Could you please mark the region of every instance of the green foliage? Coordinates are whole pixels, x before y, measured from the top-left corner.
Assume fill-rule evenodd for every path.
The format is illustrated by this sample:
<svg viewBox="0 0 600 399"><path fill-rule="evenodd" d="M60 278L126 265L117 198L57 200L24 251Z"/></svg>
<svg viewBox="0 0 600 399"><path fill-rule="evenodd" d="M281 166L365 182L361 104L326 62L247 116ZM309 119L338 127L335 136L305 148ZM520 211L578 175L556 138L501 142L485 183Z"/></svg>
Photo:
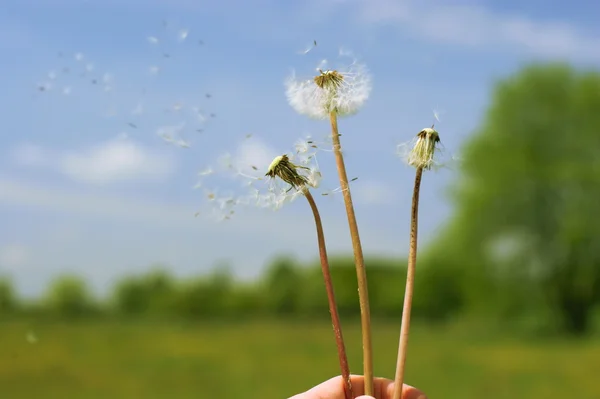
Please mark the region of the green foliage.
<svg viewBox="0 0 600 399"><path fill-rule="evenodd" d="M286 257L280 257L275 259L267 269L264 278L264 291L263 293L265 305L269 311L277 315L289 315L295 313L299 310L302 299L303 277L298 265L292 258Z"/></svg>
<svg viewBox="0 0 600 399"><path fill-rule="evenodd" d="M498 84L482 127L464 149L461 180L453 190L458 212L447 232L452 232L454 262L464 261L473 286L469 288L470 304L515 319L537 313L546 309L555 311L563 329L572 333L586 332L590 311L600 298L600 225L594 216L600 213L600 124L600 75L592 72L580 72L561 64L531 66Z"/></svg>
<svg viewBox="0 0 600 399"><path fill-rule="evenodd" d="M0 316L8 314L14 311L16 307L17 303L17 299L13 287L12 282L7 278L0 278Z"/></svg>
<svg viewBox="0 0 600 399"><path fill-rule="evenodd" d="M118 313L125 315L142 315L146 314L163 315L170 314L173 310L177 285L175 280L163 267L155 266L147 274L138 276L129 276L119 281L115 287L113 294L113 299L114 305Z"/></svg>
<svg viewBox="0 0 600 399"><path fill-rule="evenodd" d="M0 398L28 398L127 399L131 398L164 399L204 398L239 399L289 398L340 372L330 323L325 321L278 322L258 321L215 323L133 322L120 320L116 322L56 323L38 323L34 328L27 322L2 323L0 353L4 360L0 367ZM421 389L431 398L457 399L472 398L501 399L600 398L600 385L597 381L600 340L525 340L507 336L505 330L498 330L502 335L477 330L466 324L454 324L442 327L414 323L411 328L409 365L406 378L407 382ZM396 319L389 322L374 320L374 367L378 376L393 378L395 365L400 321ZM360 321L346 321L342 324L351 369L360 372L362 363ZM29 329L38 339L37 343L29 343L26 336Z"/></svg>
<svg viewBox="0 0 600 399"><path fill-rule="evenodd" d="M93 313L94 307L90 293L86 283L82 278L74 275L65 275L57 278L52 282L47 293L45 304L52 314L65 318L72 319L84 317Z"/></svg>

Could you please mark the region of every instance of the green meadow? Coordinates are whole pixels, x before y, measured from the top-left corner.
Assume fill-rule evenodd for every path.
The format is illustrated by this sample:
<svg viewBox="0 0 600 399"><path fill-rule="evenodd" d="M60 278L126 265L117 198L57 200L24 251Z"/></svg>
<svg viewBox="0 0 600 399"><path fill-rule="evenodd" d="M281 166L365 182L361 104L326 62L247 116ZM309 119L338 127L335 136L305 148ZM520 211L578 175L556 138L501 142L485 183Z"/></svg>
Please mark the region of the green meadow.
<svg viewBox="0 0 600 399"><path fill-rule="evenodd" d="M258 321L199 324L182 323L80 322L34 324L16 321L0 324L0 398L230 398L286 398L339 373L333 337L328 322L288 322ZM600 340L590 338L574 340L564 338L530 339L499 333L484 332L471 326L455 324L449 327L416 325L412 331L409 351L407 382L424 390L430 398L460 399L471 398L566 398L591 399L600 397L598 374L600 354ZM374 322L374 340L376 375L393 376L399 324L388 322ZM352 372L361 372L360 325L354 322L344 325Z"/></svg>

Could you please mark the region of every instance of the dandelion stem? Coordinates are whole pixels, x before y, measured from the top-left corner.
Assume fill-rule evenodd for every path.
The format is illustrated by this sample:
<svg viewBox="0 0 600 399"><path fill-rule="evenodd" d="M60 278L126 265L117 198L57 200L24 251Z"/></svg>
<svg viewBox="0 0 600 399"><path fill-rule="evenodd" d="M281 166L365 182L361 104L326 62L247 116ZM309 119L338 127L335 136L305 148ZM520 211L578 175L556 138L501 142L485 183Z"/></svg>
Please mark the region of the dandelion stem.
<svg viewBox="0 0 600 399"><path fill-rule="evenodd" d="M308 189L304 188L303 192L311 207L314 217L317 233L318 242L321 266L327 294L330 314L332 319L332 324L335 336L342 377L345 385L345 395L346 399L354 399L353 390L350 377L350 373L340 321L334 291L329 265L322 224L319 212L313 197Z"/></svg>
<svg viewBox="0 0 600 399"><path fill-rule="evenodd" d="M352 200L340 142L337 120L337 114L331 111L330 118L333 147L342 192L346 208L356 268L358 287L361 319L363 357L363 367L365 390L364 394L373 396L374 392L373 387L373 368L370 312L367 281L367 277L364 262L364 258L356 218Z"/></svg>
<svg viewBox="0 0 600 399"><path fill-rule="evenodd" d="M418 216L418 211L420 187L422 178L423 167L418 167L416 171L412 203L409 251L407 270L407 275L402 318L395 377L394 390L392 399L401 399L404 377L410 325L411 312L416 268L417 250Z"/></svg>

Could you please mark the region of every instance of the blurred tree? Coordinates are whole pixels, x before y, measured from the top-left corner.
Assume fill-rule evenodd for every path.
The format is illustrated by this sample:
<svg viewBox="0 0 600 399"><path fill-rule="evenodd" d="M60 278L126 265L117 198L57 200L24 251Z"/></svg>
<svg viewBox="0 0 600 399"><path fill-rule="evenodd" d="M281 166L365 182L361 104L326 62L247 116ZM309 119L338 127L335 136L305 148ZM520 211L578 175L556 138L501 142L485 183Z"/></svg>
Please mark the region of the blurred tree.
<svg viewBox="0 0 600 399"><path fill-rule="evenodd" d="M532 301L544 302L557 311L562 329L577 335L586 331L591 309L600 298L600 224L596 218L600 210L600 75L592 72L578 72L565 65L533 65L498 84L484 122L478 133L465 147L462 168L463 179L453 188L458 211L448 231L453 234L444 247L480 275L473 299L500 296L490 301L500 304L510 314L529 308Z"/></svg>
<svg viewBox="0 0 600 399"><path fill-rule="evenodd" d="M7 278L0 278L0 315L7 314L11 312L15 309L17 302L12 282Z"/></svg>
<svg viewBox="0 0 600 399"><path fill-rule="evenodd" d="M52 282L47 293L46 299L47 299L46 305L51 311L61 317L72 318L78 318L89 315L94 310L91 296L85 281L80 277L72 275L65 275L59 277Z"/></svg>
<svg viewBox="0 0 600 399"><path fill-rule="evenodd" d="M137 276L130 276L122 279L115 285L113 294L114 300L114 304L118 313L129 315L137 315L145 313L149 307L149 300L143 279Z"/></svg>
<svg viewBox="0 0 600 399"><path fill-rule="evenodd" d="M159 266L154 266L148 273L138 276L130 276L119 281L115 287L113 296L116 308L119 313L131 315L136 315L152 313L156 315L169 315L173 310L175 305L177 285L172 276L167 272L166 268Z"/></svg>
<svg viewBox="0 0 600 399"><path fill-rule="evenodd" d="M272 313L279 315L289 315L298 313L304 292L303 287L304 283L304 279L297 264L292 258L283 256L275 259L268 267L265 273L264 280L264 287L265 307Z"/></svg>
<svg viewBox="0 0 600 399"><path fill-rule="evenodd" d="M216 268L212 275L194 279L184 282L179 290L177 298L177 309L178 313L187 318L207 317L214 318L222 318L233 313L235 305L233 292L234 288L234 281L229 267L221 265Z"/></svg>

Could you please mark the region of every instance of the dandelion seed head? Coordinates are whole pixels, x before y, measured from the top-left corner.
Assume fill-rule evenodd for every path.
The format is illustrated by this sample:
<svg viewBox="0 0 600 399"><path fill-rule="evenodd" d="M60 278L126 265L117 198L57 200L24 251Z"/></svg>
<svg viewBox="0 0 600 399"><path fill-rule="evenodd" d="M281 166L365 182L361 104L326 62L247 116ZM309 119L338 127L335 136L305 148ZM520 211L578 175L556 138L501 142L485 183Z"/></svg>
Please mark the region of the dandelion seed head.
<svg viewBox="0 0 600 399"><path fill-rule="evenodd" d="M416 168L422 168L428 170L430 170L436 163L434 158L437 150L439 150L439 145L440 141L439 134L433 127L423 129L417 134L416 138L411 141L412 146L411 147L407 154L403 154L408 164ZM400 145L399 150L404 146Z"/></svg>
<svg viewBox="0 0 600 399"><path fill-rule="evenodd" d="M348 67L337 69L328 69L318 68L319 74L312 79L299 79L292 75L286 82L286 95L289 103L296 112L317 119L325 119L329 117L330 113L334 112L341 116L348 116L357 113L369 97L372 87L370 75L365 65L354 62Z"/></svg>
<svg viewBox="0 0 600 399"><path fill-rule="evenodd" d="M289 184L293 188L298 190L308 184L308 178L298 173L297 169L308 169L308 168L293 164L286 154L278 156L272 161L265 176L268 176L272 178L278 177L285 182Z"/></svg>

